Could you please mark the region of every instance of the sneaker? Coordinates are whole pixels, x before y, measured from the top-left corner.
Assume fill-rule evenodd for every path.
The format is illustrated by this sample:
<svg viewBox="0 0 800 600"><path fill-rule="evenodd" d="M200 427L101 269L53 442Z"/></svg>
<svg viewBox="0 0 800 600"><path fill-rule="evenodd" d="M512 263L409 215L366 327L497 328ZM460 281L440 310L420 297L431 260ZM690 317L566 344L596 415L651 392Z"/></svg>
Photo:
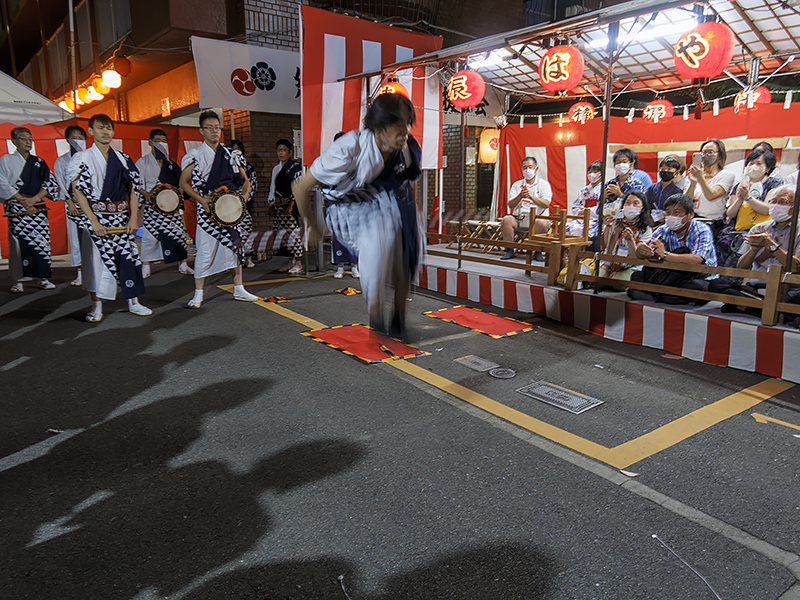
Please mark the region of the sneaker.
<svg viewBox="0 0 800 600"><path fill-rule="evenodd" d="M192 275L194 274L194 270L185 263L181 263L178 269L178 272L185 275Z"/></svg>
<svg viewBox="0 0 800 600"><path fill-rule="evenodd" d="M353 265L351 269L351 274L353 278L359 279L360 277L360 273L358 269L357 265Z"/></svg>
<svg viewBox="0 0 800 600"><path fill-rule="evenodd" d="M251 257L247 256L245 261L244 268L253 268L256 266Z"/></svg>
<svg viewBox="0 0 800 600"><path fill-rule="evenodd" d="M40 288L46 290L51 290L56 288L56 285L46 279L42 279L40 282Z"/></svg>
<svg viewBox="0 0 800 600"><path fill-rule="evenodd" d="M514 258L515 256L515 252L513 249L509 249L501 258L500 260L509 260Z"/></svg>
<svg viewBox="0 0 800 600"><path fill-rule="evenodd" d="M149 278L151 274L150 265L143 265L142 268L142 272L143 278Z"/></svg>
<svg viewBox="0 0 800 600"><path fill-rule="evenodd" d="M344 274L344 268L341 266L339 266L336 273L333 276L334 278L339 279L343 278Z"/></svg>
<svg viewBox="0 0 800 600"><path fill-rule="evenodd" d="M303 268L301 264L300 263L296 263L288 272L290 274L296 274L301 273L303 272Z"/></svg>
<svg viewBox="0 0 800 600"><path fill-rule="evenodd" d="M10 292L13 293L23 293L24 291L24 287L22 283L16 283L10 288Z"/></svg>

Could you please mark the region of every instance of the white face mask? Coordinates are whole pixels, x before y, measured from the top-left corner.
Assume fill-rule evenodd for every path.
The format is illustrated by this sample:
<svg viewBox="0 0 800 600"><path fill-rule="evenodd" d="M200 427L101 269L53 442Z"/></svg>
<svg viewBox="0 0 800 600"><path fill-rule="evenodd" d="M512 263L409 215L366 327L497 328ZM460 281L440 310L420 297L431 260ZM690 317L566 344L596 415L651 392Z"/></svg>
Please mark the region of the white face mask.
<svg viewBox="0 0 800 600"><path fill-rule="evenodd" d="M595 184L599 182L601 178L601 174L599 173L593 172L589 172L587 176L590 183Z"/></svg>
<svg viewBox="0 0 800 600"><path fill-rule="evenodd" d="M536 175L537 170L535 169L525 168L527 169L523 169L523 176L524 176L526 180L532 180Z"/></svg>
<svg viewBox="0 0 800 600"><path fill-rule="evenodd" d="M669 229L673 231L677 231L681 229L684 225L683 218L685 217L669 215L665 217L665 223Z"/></svg>
<svg viewBox="0 0 800 600"><path fill-rule="evenodd" d="M769 209L769 213L771 218L777 223L785 221L790 218L789 211L793 208L787 205L770 204Z"/></svg>
<svg viewBox="0 0 800 600"><path fill-rule="evenodd" d="M764 176L766 172L766 167L759 165L749 165L747 169L747 174L750 179L759 180Z"/></svg>
<svg viewBox="0 0 800 600"><path fill-rule="evenodd" d="M622 163L615 164L614 168L615 172L618 176L622 176L626 174L630 171L631 167L631 163L624 162Z"/></svg>
<svg viewBox="0 0 800 600"><path fill-rule="evenodd" d="M642 207L626 205L622 209L623 215L626 220L632 221L639 217L642 211Z"/></svg>

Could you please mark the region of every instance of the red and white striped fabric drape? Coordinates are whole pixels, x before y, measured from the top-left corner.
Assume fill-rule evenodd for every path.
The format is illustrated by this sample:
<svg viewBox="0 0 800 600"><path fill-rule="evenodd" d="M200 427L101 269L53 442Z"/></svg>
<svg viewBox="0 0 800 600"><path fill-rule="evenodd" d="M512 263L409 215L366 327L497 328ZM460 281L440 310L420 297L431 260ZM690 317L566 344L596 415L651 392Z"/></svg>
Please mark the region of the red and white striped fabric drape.
<svg viewBox="0 0 800 600"><path fill-rule="evenodd" d="M339 82L340 78L368 71L378 71L381 66L412 58L441 48L442 38L308 7L302 6L302 102L303 164L309 165L330 146L337 132L361 129L366 108L367 88L365 78L360 78ZM442 139L441 114L441 87L435 67L419 67L398 72L398 80L411 92L411 99L416 109L416 125L411 131L422 147L422 169L434 169L440 167ZM370 92L380 83L379 77L370 80Z"/></svg>

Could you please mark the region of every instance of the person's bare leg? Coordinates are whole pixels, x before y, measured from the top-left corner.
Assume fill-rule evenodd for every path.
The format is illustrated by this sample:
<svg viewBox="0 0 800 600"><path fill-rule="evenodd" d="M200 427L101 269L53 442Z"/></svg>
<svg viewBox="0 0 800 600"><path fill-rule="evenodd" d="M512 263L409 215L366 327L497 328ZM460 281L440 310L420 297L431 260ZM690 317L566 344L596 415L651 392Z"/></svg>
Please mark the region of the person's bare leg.
<svg viewBox="0 0 800 600"><path fill-rule="evenodd" d="M501 235L504 242L513 242L514 240L516 221L515 217L511 215L506 215L501 222ZM508 260L514 258L516 252L512 249L508 249L501 260Z"/></svg>

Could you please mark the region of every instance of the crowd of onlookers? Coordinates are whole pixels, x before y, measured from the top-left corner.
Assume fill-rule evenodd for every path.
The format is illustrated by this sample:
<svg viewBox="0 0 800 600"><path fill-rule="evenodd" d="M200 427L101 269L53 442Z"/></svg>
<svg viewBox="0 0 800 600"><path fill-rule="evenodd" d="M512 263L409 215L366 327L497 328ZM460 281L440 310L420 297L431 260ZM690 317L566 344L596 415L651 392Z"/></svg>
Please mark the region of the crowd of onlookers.
<svg viewBox="0 0 800 600"><path fill-rule="evenodd" d="M766 284L759 272L746 279L627 264L625 258L631 255L643 260L680 265L700 265L730 267L765 273L772 264L786 264L798 171L794 172L784 180L778 176L777 162L771 145L765 142L758 143L745 157L743 175L725 169L727 154L723 141L715 138L704 142L687 167L680 156L668 155L659 162L657 182L640 169L637 154L626 147L613 154L614 176L603 184L601 161L593 161L587 168L587 184L570 205L570 214L582 215L585 208L591 209L588 237L592 244L589 248L620 259L599 264L601 276L621 281L615 289L626 290L626 281L638 281L687 289L754 297L761 295ZM547 230L549 221L535 217L548 215L552 192L549 183L537 177L537 161L529 156L522 163L524 178L513 185L508 196L509 213L502 220L503 240L512 241L514 232ZM628 288L630 298L677 304L707 302L668 294L653 294ZM583 234L583 221L569 221L569 234ZM795 265L800 267L800 235L791 251ZM722 307L724 312L751 311L732 302ZM789 291L789 301L800 302L800 290ZM502 259L514 258L514 251L509 249Z"/></svg>

